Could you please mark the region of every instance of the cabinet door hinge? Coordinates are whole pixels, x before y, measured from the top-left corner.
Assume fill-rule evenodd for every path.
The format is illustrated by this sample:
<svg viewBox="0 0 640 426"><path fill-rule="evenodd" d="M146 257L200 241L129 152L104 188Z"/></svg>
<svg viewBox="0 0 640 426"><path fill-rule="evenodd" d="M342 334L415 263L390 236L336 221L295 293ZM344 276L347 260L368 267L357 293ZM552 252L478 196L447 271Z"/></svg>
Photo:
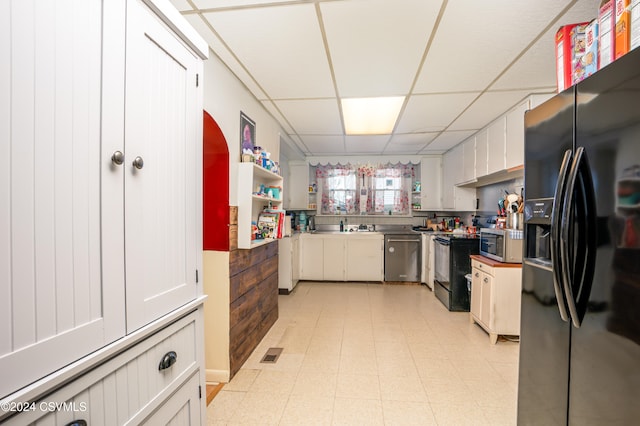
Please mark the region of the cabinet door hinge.
<svg viewBox="0 0 640 426"><path fill-rule="evenodd" d="M202 397L202 387L201 385L197 386L199 387L199 399L203 398Z"/></svg>
<svg viewBox="0 0 640 426"><path fill-rule="evenodd" d="M197 269L196 268L195 282L198 283L199 281L199 273Z"/></svg>
<svg viewBox="0 0 640 426"><path fill-rule="evenodd" d="M199 87L199 74L196 74L196 87Z"/></svg>

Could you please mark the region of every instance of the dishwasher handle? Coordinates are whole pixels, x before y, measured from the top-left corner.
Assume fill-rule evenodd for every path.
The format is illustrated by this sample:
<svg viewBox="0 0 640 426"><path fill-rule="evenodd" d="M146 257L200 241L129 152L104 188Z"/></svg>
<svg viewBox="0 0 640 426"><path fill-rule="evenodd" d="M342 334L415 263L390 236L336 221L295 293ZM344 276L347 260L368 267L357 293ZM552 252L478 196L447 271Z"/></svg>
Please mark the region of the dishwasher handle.
<svg viewBox="0 0 640 426"><path fill-rule="evenodd" d="M390 242L412 242L421 243L421 240L407 239L388 239L385 241Z"/></svg>

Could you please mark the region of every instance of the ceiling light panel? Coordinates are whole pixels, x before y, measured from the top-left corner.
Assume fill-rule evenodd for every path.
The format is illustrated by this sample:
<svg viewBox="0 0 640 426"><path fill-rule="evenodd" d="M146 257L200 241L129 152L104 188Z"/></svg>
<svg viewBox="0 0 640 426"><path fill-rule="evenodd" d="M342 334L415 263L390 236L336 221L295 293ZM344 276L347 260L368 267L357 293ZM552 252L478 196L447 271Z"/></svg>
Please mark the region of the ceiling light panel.
<svg viewBox="0 0 640 426"><path fill-rule="evenodd" d="M378 98L342 98L342 109L344 120L345 131L347 135L371 135L390 134L395 126L400 110L404 101L404 97L382 97Z"/></svg>
<svg viewBox="0 0 640 426"><path fill-rule="evenodd" d="M325 51L313 4L305 4L244 9L208 13L204 14L213 27L260 84L270 98L274 99L293 98L318 98L335 96Z"/></svg>
<svg viewBox="0 0 640 426"><path fill-rule="evenodd" d="M415 88L414 93L484 90L526 47L556 16L570 1L540 0L533 2L515 2L511 0L475 1L465 0L449 2ZM553 57L553 46L549 46L549 55Z"/></svg>
<svg viewBox="0 0 640 426"><path fill-rule="evenodd" d="M320 3L325 30L339 94L343 97L368 97L407 94L414 80L441 4L441 1L407 0L358 0Z"/></svg>

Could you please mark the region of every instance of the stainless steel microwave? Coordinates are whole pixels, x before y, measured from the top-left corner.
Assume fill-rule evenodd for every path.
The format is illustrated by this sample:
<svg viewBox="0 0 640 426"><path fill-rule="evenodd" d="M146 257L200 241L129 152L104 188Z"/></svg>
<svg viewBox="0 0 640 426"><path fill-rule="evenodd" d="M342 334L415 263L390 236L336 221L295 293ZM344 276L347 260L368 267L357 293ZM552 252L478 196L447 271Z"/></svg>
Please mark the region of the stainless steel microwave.
<svg viewBox="0 0 640 426"><path fill-rule="evenodd" d="M497 261L507 263L522 263L523 242L524 230L482 228L480 232L480 254Z"/></svg>

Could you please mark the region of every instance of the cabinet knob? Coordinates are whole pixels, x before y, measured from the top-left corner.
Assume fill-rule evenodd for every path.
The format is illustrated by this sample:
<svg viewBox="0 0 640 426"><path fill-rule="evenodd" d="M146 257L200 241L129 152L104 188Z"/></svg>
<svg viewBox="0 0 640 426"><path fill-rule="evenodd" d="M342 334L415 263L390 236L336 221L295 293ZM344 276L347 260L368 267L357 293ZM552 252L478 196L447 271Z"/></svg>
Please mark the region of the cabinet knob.
<svg viewBox="0 0 640 426"><path fill-rule="evenodd" d="M124 154L120 151L115 151L112 155L111 160L114 165L122 165L124 162Z"/></svg>
<svg viewBox="0 0 640 426"><path fill-rule="evenodd" d="M175 351L171 351L166 354L165 354L160 362L158 369L161 371L169 368L177 362L177 355Z"/></svg>
<svg viewBox="0 0 640 426"><path fill-rule="evenodd" d="M485 277L483 281L484 283L488 283L488 278Z"/></svg>
<svg viewBox="0 0 640 426"><path fill-rule="evenodd" d="M475 274L475 277L479 277L479 273L477 271Z"/></svg>
<svg viewBox="0 0 640 426"><path fill-rule="evenodd" d="M144 164L144 161L142 157L138 156L134 159L133 164L133 166L137 169L139 170L143 168Z"/></svg>

